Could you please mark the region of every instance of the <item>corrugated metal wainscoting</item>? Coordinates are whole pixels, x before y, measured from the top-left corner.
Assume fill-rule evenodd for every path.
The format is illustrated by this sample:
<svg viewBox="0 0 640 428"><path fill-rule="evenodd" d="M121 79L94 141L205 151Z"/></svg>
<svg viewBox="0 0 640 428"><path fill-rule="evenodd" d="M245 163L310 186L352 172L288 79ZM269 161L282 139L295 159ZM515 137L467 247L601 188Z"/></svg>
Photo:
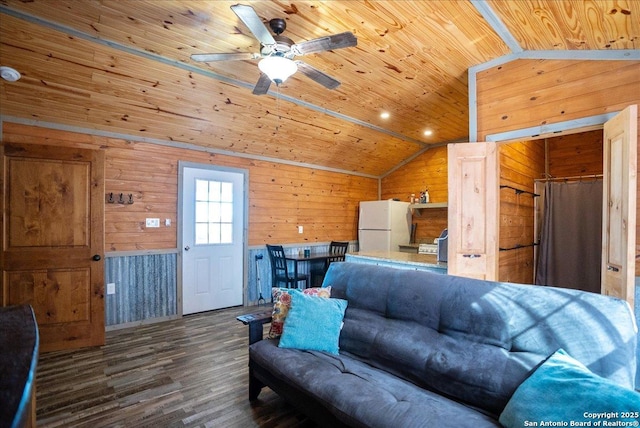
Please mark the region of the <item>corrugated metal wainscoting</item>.
<svg viewBox="0 0 640 428"><path fill-rule="evenodd" d="M164 318L177 315L177 252L157 254L106 256L105 261L105 293L108 283L115 283L115 294L105 294L105 321L106 326L139 322L156 318Z"/></svg>
<svg viewBox="0 0 640 428"><path fill-rule="evenodd" d="M115 294L105 294L105 323L107 329L121 328L134 324L157 321L177 317L177 268L178 258L177 249L159 253L145 254L124 254L120 253L106 254L105 261L105 293L109 283L115 283ZM271 303L271 267L268 254L264 246L249 248L247 262L247 288L245 292L245 305L249 306L258 304L259 288L267 303ZM328 243L315 243L308 245L287 245L284 250L289 254L298 254L306 249L310 249L312 253L328 251ZM301 273L309 274L309 263L299 263L299 269ZM356 244L351 241L348 252L357 251ZM258 274L260 279L260 287L258 287ZM255 257L262 256L261 260Z"/></svg>

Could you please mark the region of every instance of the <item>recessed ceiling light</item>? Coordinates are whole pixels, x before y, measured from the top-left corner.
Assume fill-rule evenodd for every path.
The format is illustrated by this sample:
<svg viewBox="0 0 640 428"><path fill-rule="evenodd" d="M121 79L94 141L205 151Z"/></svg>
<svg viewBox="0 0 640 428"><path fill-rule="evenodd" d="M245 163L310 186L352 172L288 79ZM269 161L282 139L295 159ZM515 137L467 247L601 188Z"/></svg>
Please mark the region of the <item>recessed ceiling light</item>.
<svg viewBox="0 0 640 428"><path fill-rule="evenodd" d="M382 112L380 115L381 118L384 119L388 119L390 116L391 115L387 112Z"/></svg>
<svg viewBox="0 0 640 428"><path fill-rule="evenodd" d="M2 66L0 66L0 77L5 80L10 82L14 82L20 79L21 75L18 71L10 67Z"/></svg>
<svg viewBox="0 0 640 428"><path fill-rule="evenodd" d="M433 133L433 131L428 129L424 131L424 135L427 136L431 136Z"/></svg>

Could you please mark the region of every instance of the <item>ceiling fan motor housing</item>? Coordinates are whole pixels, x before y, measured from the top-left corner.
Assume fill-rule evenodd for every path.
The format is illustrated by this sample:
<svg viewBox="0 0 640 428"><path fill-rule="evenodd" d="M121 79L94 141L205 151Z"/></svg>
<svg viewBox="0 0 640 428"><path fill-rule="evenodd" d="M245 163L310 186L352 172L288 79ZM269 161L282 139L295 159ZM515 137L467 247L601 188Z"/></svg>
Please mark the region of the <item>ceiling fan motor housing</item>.
<svg viewBox="0 0 640 428"><path fill-rule="evenodd" d="M269 25L272 31L277 35L279 35L285 31L286 27L286 22L284 19L280 18L274 18L269 21Z"/></svg>

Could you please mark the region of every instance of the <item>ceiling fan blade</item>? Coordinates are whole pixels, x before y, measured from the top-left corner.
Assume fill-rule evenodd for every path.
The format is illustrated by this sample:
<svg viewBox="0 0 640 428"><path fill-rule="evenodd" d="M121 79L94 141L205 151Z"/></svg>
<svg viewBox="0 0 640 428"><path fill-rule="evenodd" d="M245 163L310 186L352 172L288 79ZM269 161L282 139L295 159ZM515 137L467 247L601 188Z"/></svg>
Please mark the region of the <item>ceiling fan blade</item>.
<svg viewBox="0 0 640 428"><path fill-rule="evenodd" d="M329 89L336 89L341 83L337 80L317 69L301 61L295 61L298 67L298 71L299 71L306 76L320 84Z"/></svg>
<svg viewBox="0 0 640 428"><path fill-rule="evenodd" d="M267 93L269 89L271 82L270 78L265 74L261 73L260 77L254 88L252 92L255 95L263 95Z"/></svg>
<svg viewBox="0 0 640 428"><path fill-rule="evenodd" d="M231 60L249 60L256 59L260 58L260 55L255 53L214 53L210 54L192 54L191 59L195 61L202 62L228 61Z"/></svg>
<svg viewBox="0 0 640 428"><path fill-rule="evenodd" d="M252 33L263 45L268 46L276 44L275 40L260 18L252 7L246 5L239 4L231 6L232 10L238 17L249 29Z"/></svg>
<svg viewBox="0 0 640 428"><path fill-rule="evenodd" d="M295 55L303 55L311 53L349 47L357 46L357 38L350 31L342 33L306 41L292 45L291 48Z"/></svg>

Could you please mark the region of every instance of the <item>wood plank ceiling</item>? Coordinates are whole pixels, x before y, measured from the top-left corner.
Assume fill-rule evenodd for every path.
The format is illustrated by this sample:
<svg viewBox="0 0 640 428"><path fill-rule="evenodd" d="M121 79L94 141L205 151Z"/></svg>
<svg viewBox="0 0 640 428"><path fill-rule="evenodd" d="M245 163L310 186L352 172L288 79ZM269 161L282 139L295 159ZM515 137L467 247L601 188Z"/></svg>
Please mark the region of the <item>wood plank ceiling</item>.
<svg viewBox="0 0 640 428"><path fill-rule="evenodd" d="M0 113L6 118L29 119L180 144L186 143L214 151L231 152L250 157L269 158L378 177L431 146L469 139L468 68L523 50L607 50L640 48L640 0L436 1L247 1L265 22L276 16L287 21L286 36L297 42L351 30L358 38L358 46L304 56L304 61L343 82L336 90L328 90L298 73L264 97L250 93L260 74L255 61L196 63L189 58L193 53L259 52L260 45L230 8L236 1L184 0L0 0L0 65L13 67L22 73L22 79L12 83L0 80ZM384 110L391 115L386 121L379 116Z"/></svg>

